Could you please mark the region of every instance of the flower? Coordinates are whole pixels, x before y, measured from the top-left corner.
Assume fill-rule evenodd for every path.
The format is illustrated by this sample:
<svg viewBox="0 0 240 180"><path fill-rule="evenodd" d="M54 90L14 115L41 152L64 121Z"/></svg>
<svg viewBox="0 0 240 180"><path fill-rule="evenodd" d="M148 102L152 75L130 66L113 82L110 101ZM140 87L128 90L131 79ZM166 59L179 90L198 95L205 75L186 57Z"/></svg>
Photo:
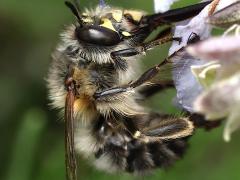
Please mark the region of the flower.
<svg viewBox="0 0 240 180"><path fill-rule="evenodd" d="M173 71L173 77L175 85L177 91L177 95L176 97L179 105L189 112L193 112L192 106L194 101L198 95L202 92L202 85L196 80L191 71L191 65L201 65L205 63L203 59L201 60L194 57L185 52L184 54L173 61L174 66L179 67ZM190 20L181 22L177 24L173 31L174 37L181 37L183 41L179 44L178 42L173 42L169 50L169 55L170 55L182 48L187 46L189 39L193 33L197 35L201 40L206 39L210 36L211 30L211 26L205 21L208 17L209 7L211 5L208 5L196 16ZM184 64L180 65L178 64L184 61Z"/></svg>
<svg viewBox="0 0 240 180"><path fill-rule="evenodd" d="M211 38L207 40L191 46L187 48L188 52L198 58L203 58L209 62L201 66L193 66L192 69L193 73L201 84L206 88L197 98L194 102L193 110L198 113L204 114L207 120L215 120L221 118L226 118L227 122L224 131L224 141L230 141L231 133L240 127L240 36L228 36L226 37L219 37Z"/></svg>
<svg viewBox="0 0 240 180"><path fill-rule="evenodd" d="M203 90L204 85L199 82L194 76L191 71L191 67L195 65L201 65L206 64L205 57L197 58L192 56L186 52L182 57L179 57L173 61L174 66L177 66L178 68L173 70L172 74L177 91L177 100L179 105L186 110L193 113L193 103L197 97ZM173 37L182 37L182 41L180 44L177 42L173 42L171 48L170 46L169 55L170 55L182 48L188 46L188 42L192 34L196 34L202 41L211 37L212 26L209 22L210 17L216 17L214 11L218 11L235 2L237 0L215 0L207 6L196 16L190 20L181 22L177 24L173 31ZM181 61L186 62L180 65ZM211 46L214 47L215 45ZM223 14L225 13L220 13Z"/></svg>
<svg viewBox="0 0 240 180"><path fill-rule="evenodd" d="M160 12L164 12L170 9L171 5L175 2L179 0L154 0L154 9L156 13Z"/></svg>
<svg viewBox="0 0 240 180"><path fill-rule="evenodd" d="M179 67L172 70L174 82L177 90L177 100L182 107L190 112L203 114L210 121L221 119L226 119L226 123L223 136L225 141L230 141L231 133L240 127L240 35L240 23L240 1L234 0L215 0L207 6L195 17L188 21L178 23L174 30L174 37L182 37L182 44L175 43L174 41L169 51L169 55L174 53L178 55L173 58L173 65ZM213 27L228 28L223 37L211 37L211 31ZM198 35L202 42L188 46L189 40L192 34ZM229 35L231 31L235 31L235 35ZM180 48L180 53L178 52Z"/></svg>

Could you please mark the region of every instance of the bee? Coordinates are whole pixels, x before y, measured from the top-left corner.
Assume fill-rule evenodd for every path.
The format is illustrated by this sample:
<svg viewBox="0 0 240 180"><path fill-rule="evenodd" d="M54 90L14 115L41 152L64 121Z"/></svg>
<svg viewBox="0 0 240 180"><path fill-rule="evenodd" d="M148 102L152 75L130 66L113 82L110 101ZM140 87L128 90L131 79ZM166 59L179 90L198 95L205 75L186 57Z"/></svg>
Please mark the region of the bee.
<svg viewBox="0 0 240 180"><path fill-rule="evenodd" d="M169 87L174 87L171 80L155 82L152 81L169 62L167 58L157 65L140 74L139 69L140 59L149 50L164 43L175 40L180 42L181 38L167 35L169 30L162 32L153 40L146 42L147 37L158 27L180 21L197 15L209 2L202 3L161 13L148 15L144 12L139 10L128 10L109 6L102 3L94 9L80 12L79 6L70 2L66 2L67 7L71 10L76 18L76 23L69 25L61 35L61 41L53 55L53 60L49 70L48 83L49 97L53 106L65 112L65 132L67 179L77 179L77 164L75 151L92 160L97 168L110 172L121 171L137 174L142 174L156 168L167 168L184 155L187 145L187 140L193 133L194 125L187 117L177 118L172 115L153 112L140 102L152 94Z"/></svg>

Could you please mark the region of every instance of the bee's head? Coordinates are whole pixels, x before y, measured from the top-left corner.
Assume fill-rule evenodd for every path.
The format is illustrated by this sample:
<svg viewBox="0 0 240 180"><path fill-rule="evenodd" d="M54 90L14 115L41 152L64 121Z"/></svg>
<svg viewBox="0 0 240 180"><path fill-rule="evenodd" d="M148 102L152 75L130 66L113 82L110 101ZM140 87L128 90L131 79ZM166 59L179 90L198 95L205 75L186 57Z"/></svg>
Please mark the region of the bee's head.
<svg viewBox="0 0 240 180"><path fill-rule="evenodd" d="M77 18L78 22L75 29L75 36L78 41L82 43L90 44L100 46L114 46L118 44L131 36L130 30L135 26L132 22L128 22L125 20L131 16L131 11L125 11L125 12L121 10L111 9L108 7L100 7L93 12L89 12L80 14L76 6L75 6L69 2L66 2L66 5L71 9L73 13ZM142 15L139 11L138 17L139 21ZM101 10L101 13L97 12Z"/></svg>
<svg viewBox="0 0 240 180"><path fill-rule="evenodd" d="M116 45L122 41L121 37L120 36L117 32L110 29L102 26L100 25L87 25L83 26L80 26L76 27L75 32L75 34L78 40L85 43L94 44L100 46L112 46Z"/></svg>

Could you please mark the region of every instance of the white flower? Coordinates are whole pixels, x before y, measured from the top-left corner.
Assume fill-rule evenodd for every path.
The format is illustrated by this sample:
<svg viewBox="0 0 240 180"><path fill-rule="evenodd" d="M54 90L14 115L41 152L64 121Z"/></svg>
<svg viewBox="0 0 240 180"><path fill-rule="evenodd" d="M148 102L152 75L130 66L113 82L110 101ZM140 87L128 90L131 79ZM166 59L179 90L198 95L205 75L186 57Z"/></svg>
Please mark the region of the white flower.
<svg viewBox="0 0 240 180"><path fill-rule="evenodd" d="M227 119L224 131L224 139L229 142L232 132L233 132L240 127L240 39L239 35L240 29L239 24L234 26L228 30L226 34L232 31L230 30L235 30L235 36L229 36L213 38L209 39L210 35L212 27L211 24L215 25L221 23L229 26L220 26L223 27L230 27L235 23L239 23L240 19L239 14L240 14L239 3L232 5L230 5L238 0L214 0L211 4L204 8L201 13L189 21L183 22L177 25L174 31L174 36L184 38L181 44L174 42L168 54L171 54L182 48L187 46L188 40L192 33L196 33L200 38L201 40L208 39L204 41L187 48L187 52L185 51L175 58L174 64L178 66L177 71L173 69L173 76L177 91L177 98L182 107L189 111L204 114L208 120Z"/></svg>
<svg viewBox="0 0 240 180"><path fill-rule="evenodd" d="M164 12L170 9L171 5L175 2L179 0L154 0L154 9L156 13L163 12Z"/></svg>
<svg viewBox="0 0 240 180"><path fill-rule="evenodd" d="M173 76L175 84L177 91L177 100L180 105L185 109L193 113L193 102L202 91L204 86L207 84L200 84L198 80L194 76L191 71L191 67L195 65L202 65L206 63L205 61L207 57L200 56L197 58L189 55L188 56L186 52L182 57L178 57L178 60L174 62L174 66L178 66L177 70L173 70ZM173 43L169 51L169 55L170 55L182 48L187 46L187 41L188 43L189 38L193 33L197 34L200 38L202 40L209 38L211 34L212 26L208 22L209 16L213 13L237 1L235 0L215 0L207 6L196 16L189 21L185 21L178 23L174 30L174 37L182 37L182 43L174 42ZM225 46L222 48L227 50L226 45L222 44L218 42L218 43L208 46L209 49L214 48L219 45ZM229 57L232 52L228 52L229 54L226 54L223 49L222 53ZM182 63L182 67L177 63L183 61L186 63ZM229 49L235 44L229 44ZM220 53L216 53L217 56ZM181 76L178 75L181 74Z"/></svg>
<svg viewBox="0 0 240 180"><path fill-rule="evenodd" d="M217 72L221 66L217 61L211 61L211 62L201 65L195 65L191 66L191 70L193 74L197 79L200 84L205 88L207 88L215 81Z"/></svg>
<svg viewBox="0 0 240 180"><path fill-rule="evenodd" d="M227 37L223 37L213 38L210 39L191 46L187 49L189 53L199 58L203 58L209 61L208 63L202 66L194 67L192 69L196 77L203 86L204 84L205 90L203 93L198 96L194 103L194 111L205 115L208 120L215 120L221 118L226 118L227 120L226 125L224 131L224 140L229 141L232 132L233 132L240 127L240 37L232 36Z"/></svg>
<svg viewBox="0 0 240 180"><path fill-rule="evenodd" d="M224 131L224 140L229 142L231 133L237 129L240 125L240 73L239 73L227 79L216 83L215 83L206 91L198 97L194 103L194 110L199 113L204 114L208 120L215 120L221 118L227 118L227 122Z"/></svg>
<svg viewBox="0 0 240 180"><path fill-rule="evenodd" d="M190 66L195 65L201 65L206 62L203 60L197 59L191 56L186 52L184 55L174 62L174 66L180 67L173 71L173 77L176 89L177 89L177 101L182 107L190 112L193 112L192 106L193 102L196 98L202 91L202 87L192 74ZM181 37L182 39L181 45L177 42L173 42L172 46L170 47L169 54L170 55L177 51L183 47L187 46L188 41L192 34L195 33L202 39L206 39L210 36L211 28L206 22L207 16L208 18L208 13L209 5L203 9L200 14L191 19L188 23L184 22L177 25L174 30L174 37ZM184 61L183 66L178 64Z"/></svg>

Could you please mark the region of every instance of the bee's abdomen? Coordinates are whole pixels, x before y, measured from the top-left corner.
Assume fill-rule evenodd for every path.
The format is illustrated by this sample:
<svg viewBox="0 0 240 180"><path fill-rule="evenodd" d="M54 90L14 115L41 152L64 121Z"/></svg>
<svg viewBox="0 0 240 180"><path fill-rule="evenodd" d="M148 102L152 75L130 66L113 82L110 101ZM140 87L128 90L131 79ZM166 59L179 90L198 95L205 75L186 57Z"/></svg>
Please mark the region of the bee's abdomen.
<svg viewBox="0 0 240 180"><path fill-rule="evenodd" d="M128 146L120 146L113 143L108 143L104 146L104 150L99 151L95 158L110 157L110 166L115 166L117 170L121 170L140 175L141 174L145 174L156 168L162 168L166 169L172 165L183 156L187 148L187 139L179 139L168 142L158 142L144 143L137 140L132 140L126 144Z"/></svg>
<svg viewBox="0 0 240 180"><path fill-rule="evenodd" d="M174 162L182 157L187 147L187 141L184 139L179 139L173 141L162 143L164 142L154 142L142 144L137 144L133 145L131 149L129 149L128 157L127 158L127 165L126 170L129 172L137 173L138 174L142 174L147 172L155 168L167 168L172 165L173 165Z"/></svg>
<svg viewBox="0 0 240 180"><path fill-rule="evenodd" d="M113 128L114 124L110 121L105 119L104 117L100 117L95 123L94 127L92 132L94 137L96 138L100 148L96 151L95 156L98 162L98 159L103 160L101 159L107 158L109 167L116 167L113 169L119 170L126 171L130 173L139 174L144 174L153 169L158 168L167 168L175 163L175 161L181 158L184 154L187 148L187 138L178 138L170 140L145 141L142 139L135 138L129 131L123 128ZM122 121L122 119L118 117L118 121ZM101 168L106 165L99 166L97 167ZM129 118L126 120L131 121Z"/></svg>

